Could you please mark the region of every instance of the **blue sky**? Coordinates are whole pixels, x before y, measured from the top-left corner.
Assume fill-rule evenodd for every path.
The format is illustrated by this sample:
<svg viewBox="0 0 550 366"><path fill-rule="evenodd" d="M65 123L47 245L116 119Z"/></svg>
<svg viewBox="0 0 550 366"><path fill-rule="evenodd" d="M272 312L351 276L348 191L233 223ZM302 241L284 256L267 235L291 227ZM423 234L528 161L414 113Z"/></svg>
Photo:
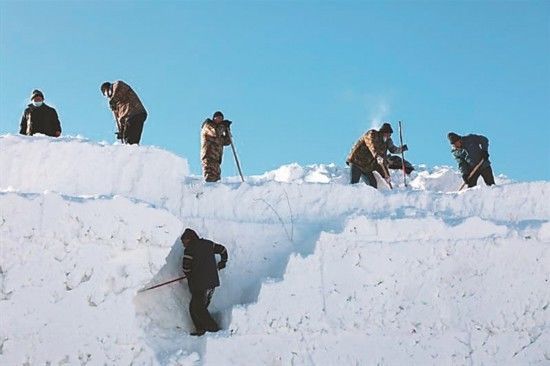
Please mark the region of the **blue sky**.
<svg viewBox="0 0 550 366"><path fill-rule="evenodd" d="M485 134L489 139L494 172L520 180L550 179L550 1L485 2L383 1L217 2L151 1L16 2L0 1L0 133L17 133L20 117L32 89L39 88L45 93L47 103L57 108L65 135L82 135L96 141L114 141L115 123L98 87L105 81L124 80L136 90L150 113L141 144L159 146L188 158L193 172L200 174L199 150L201 122L219 108L233 122L233 132L245 174L258 174L290 162L305 164L334 162L342 166L352 145L363 132L382 121L390 121L396 130L398 119L403 121L409 161L431 165L455 165L446 136L447 132ZM237 174L228 148L222 168L224 176Z"/></svg>

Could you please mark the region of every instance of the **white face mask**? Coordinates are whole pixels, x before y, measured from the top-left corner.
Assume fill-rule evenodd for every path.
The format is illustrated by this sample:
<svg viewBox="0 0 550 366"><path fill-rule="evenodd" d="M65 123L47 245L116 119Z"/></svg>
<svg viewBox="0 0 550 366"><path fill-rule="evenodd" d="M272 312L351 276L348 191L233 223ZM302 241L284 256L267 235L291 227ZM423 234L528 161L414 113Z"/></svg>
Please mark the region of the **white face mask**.
<svg viewBox="0 0 550 366"><path fill-rule="evenodd" d="M43 101L32 101L32 104L36 107L40 107L43 103Z"/></svg>

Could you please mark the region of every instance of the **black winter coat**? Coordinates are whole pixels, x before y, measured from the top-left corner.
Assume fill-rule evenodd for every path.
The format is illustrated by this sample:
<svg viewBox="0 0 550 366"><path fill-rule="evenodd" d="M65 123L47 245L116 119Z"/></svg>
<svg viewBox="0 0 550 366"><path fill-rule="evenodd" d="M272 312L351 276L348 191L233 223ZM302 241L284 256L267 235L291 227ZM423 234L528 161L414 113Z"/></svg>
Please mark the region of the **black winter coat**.
<svg viewBox="0 0 550 366"><path fill-rule="evenodd" d="M215 254L220 254L222 263L227 261L228 255L224 246L205 239L197 239L190 242L188 246L185 248L183 260L183 272L187 275L189 287L191 291L203 290L218 287L220 284L218 275L218 271Z"/></svg>
<svg viewBox="0 0 550 366"><path fill-rule="evenodd" d="M462 144L462 148L459 149L455 148L452 149L452 153L459 166L459 169L463 175L468 175L471 171L482 159L482 151L488 151L489 141L485 136L480 135L470 134L461 138ZM490 166L490 161L486 160L480 167L480 171Z"/></svg>
<svg viewBox="0 0 550 366"><path fill-rule="evenodd" d="M55 137L57 132L62 132L61 127L56 110L44 103L40 107L36 107L30 103L23 113L20 125L20 134L27 135L32 135L36 133L41 133L46 135ZM30 126L27 125L30 119Z"/></svg>

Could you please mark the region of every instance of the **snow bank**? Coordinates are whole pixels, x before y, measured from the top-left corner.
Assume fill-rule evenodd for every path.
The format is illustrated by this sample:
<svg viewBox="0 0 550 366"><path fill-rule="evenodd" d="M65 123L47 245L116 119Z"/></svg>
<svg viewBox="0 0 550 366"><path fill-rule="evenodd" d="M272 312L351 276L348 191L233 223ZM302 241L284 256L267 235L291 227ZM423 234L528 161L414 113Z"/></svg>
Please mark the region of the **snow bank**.
<svg viewBox="0 0 550 366"><path fill-rule="evenodd" d="M392 173L396 190L375 190L362 184L348 185L349 169L330 164L301 167L293 163L240 183L232 176L217 184L207 184L189 173L186 160L156 148L92 143L82 139L12 136L0 136L0 193L2 254L0 258L0 314L0 350L0 364L61 364L65 363L190 365L195 364L358 364L535 363L550 360L547 324L549 320L548 298L550 230L549 182L512 183L503 177L495 187L483 186L456 193L461 177L449 167L420 168L410 176L410 187L400 187L401 172ZM189 294L184 282L137 295L138 288L180 276L182 249L178 239L184 226L227 246L230 258L210 308L225 331L197 339L188 335L192 328L188 313Z"/></svg>
<svg viewBox="0 0 550 366"><path fill-rule="evenodd" d="M342 233L322 233L312 255L305 258L293 255L282 281L263 285L257 304L234 309L230 327L231 337L209 339L205 363L275 364L428 364L540 364L550 361L549 293L550 273L550 243L534 239L523 231L476 218L467 219L453 226L434 218L372 221L363 216L349 221ZM534 231L540 230L539 224L532 223Z"/></svg>
<svg viewBox="0 0 550 366"><path fill-rule="evenodd" d="M133 301L137 289L150 280L165 263L166 254L174 242L174 233L181 230L181 223L169 213L120 197L109 199L70 199L51 193L37 195L31 194L1 193L0 198L2 221L0 232L2 240L0 264L0 364L6 365L111 364L156 364L155 353L146 343L137 321Z"/></svg>
<svg viewBox="0 0 550 366"><path fill-rule="evenodd" d="M182 179L189 174L188 161L168 152L157 148L132 145L112 145L105 143L94 143L85 139L69 137L53 138L42 136L31 136L5 135L0 137L0 166L2 170L0 177L0 187L4 189L10 188L24 192L40 192L48 190L70 195L112 195L119 194L145 200L149 197L156 197L160 201L168 194L178 189Z"/></svg>

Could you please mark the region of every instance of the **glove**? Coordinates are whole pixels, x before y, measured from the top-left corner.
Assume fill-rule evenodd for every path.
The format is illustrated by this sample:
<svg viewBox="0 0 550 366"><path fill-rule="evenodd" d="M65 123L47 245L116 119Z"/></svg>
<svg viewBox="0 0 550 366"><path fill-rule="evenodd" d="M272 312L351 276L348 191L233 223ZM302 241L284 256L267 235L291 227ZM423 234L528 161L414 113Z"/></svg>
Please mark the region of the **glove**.
<svg viewBox="0 0 550 366"><path fill-rule="evenodd" d="M486 160L489 158L489 154L488 151L484 150L482 150L481 153L481 157Z"/></svg>
<svg viewBox="0 0 550 366"><path fill-rule="evenodd" d="M403 146L402 144L401 150L402 148L402 152L408 151L408 147L405 143Z"/></svg>
<svg viewBox="0 0 550 366"><path fill-rule="evenodd" d="M377 163L380 165L384 165L384 158L381 156L377 156L376 159Z"/></svg>
<svg viewBox="0 0 550 366"><path fill-rule="evenodd" d="M122 134L119 132L115 132L115 134L117 138L117 139L121 139L122 138Z"/></svg>
<svg viewBox="0 0 550 366"><path fill-rule="evenodd" d="M226 267L226 261L220 261L217 265L217 269L220 270Z"/></svg>

